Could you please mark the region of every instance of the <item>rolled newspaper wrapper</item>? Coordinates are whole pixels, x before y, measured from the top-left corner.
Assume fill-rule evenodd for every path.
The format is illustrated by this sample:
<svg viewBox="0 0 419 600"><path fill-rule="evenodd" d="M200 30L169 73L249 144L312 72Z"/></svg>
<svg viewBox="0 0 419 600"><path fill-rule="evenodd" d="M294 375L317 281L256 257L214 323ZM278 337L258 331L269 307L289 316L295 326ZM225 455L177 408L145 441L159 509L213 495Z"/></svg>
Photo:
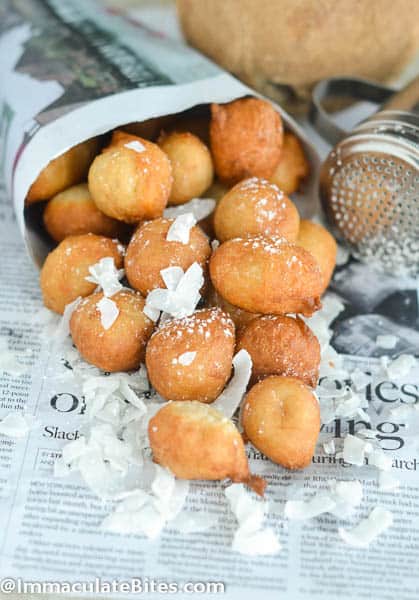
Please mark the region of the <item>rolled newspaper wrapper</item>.
<svg viewBox="0 0 419 600"><path fill-rule="evenodd" d="M226 102L248 95L260 96L197 52L148 28L142 23L106 11L93 0L28 0L24 3L4 0L0 8L0 165L4 170L6 185L14 203L17 220L28 250L36 265L41 265L50 246L39 225L25 218L24 204L28 191L40 172L50 161L84 140L104 134L125 124L178 113L196 106ZM304 201L296 201L304 217L311 216L318 208L316 181L320 157L293 119L278 106L274 105L282 117L287 128L297 134L304 146L311 165L311 175L305 186Z"/></svg>

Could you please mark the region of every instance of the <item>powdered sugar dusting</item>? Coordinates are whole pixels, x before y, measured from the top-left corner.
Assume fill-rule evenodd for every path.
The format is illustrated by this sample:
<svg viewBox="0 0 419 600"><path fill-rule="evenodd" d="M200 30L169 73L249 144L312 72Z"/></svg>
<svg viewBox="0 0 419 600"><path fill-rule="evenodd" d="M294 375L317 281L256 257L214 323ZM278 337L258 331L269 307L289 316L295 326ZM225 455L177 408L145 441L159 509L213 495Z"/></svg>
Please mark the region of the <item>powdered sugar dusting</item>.
<svg viewBox="0 0 419 600"><path fill-rule="evenodd" d="M189 243L190 235L191 228L196 224L196 219L192 212L188 212L182 214L175 218L169 229L167 233L166 240L170 242L179 242L186 245Z"/></svg>

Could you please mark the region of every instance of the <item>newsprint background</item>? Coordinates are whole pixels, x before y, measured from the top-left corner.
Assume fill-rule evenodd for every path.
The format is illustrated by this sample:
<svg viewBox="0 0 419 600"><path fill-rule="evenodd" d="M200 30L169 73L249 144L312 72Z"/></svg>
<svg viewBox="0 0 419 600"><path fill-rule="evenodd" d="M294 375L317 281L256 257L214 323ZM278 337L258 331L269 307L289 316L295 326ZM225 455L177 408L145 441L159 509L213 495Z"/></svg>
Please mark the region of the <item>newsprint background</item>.
<svg viewBox="0 0 419 600"><path fill-rule="evenodd" d="M249 598L264 589L267 598L337 598L359 598L413 600L419 598L418 558L419 554L419 490L417 433L413 436L404 422L390 423L381 417L389 407L419 402L419 374L413 372L402 381L374 380L365 392L367 401L376 408L376 424L382 431L382 447L394 453L394 471L401 480L401 491L385 493L378 491L374 473L346 467L343 476L363 479L366 498L359 516L368 514L367 508L378 503L393 511L396 523L369 550L359 552L335 541L336 520L324 516L312 522L285 527L271 514L271 520L280 533L283 550L277 557L245 558L230 552L228 548L234 526L224 507L220 492L212 485L200 493L209 506L220 512L222 526L217 530L184 538L169 530L159 542L143 544L134 539L109 538L97 532L97 525L109 510L77 481L54 480L51 467L66 438L76 436L82 418L79 392L59 383L55 377L64 367L57 356L51 356L44 340L37 272L25 253L9 198L0 183L0 338L5 339L10 349L27 355L28 372L18 378L3 375L0 382L0 406L2 415L12 410L23 409L37 415L41 426L22 442L0 437L0 543L3 566L0 575L38 577L40 572L49 579L84 579L96 574L109 578L117 576L123 579L142 573L162 579L191 576L196 579L219 578L231 583L228 598ZM419 353L419 319L417 287L414 283L376 274L354 260L337 269L331 289L345 302L345 310L334 325L333 346L341 353L357 356L347 362L374 374L381 352L374 343L378 334L391 333L400 338L393 354ZM332 476L342 477L342 467L332 462L313 466L301 475L289 475L280 469L272 470L266 462L255 456L253 462L257 471L268 476L273 502L279 512L285 497L283 490L296 482L314 490ZM173 10L168 3L144 3L141 17L178 35ZM335 424L323 432L325 438L339 434ZM341 423L343 433L354 428L356 422ZM325 459L320 449L314 458L318 463Z"/></svg>

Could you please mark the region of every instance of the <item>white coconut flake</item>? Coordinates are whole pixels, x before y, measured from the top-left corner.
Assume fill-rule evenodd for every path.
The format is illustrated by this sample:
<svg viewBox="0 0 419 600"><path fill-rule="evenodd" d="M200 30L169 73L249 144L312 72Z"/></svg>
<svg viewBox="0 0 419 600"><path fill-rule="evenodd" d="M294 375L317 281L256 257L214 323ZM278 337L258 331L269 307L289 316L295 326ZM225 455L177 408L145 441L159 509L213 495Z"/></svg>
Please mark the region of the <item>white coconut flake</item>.
<svg viewBox="0 0 419 600"><path fill-rule="evenodd" d="M197 222L195 217L192 212L188 212L177 216L167 232L166 240L170 242L179 242L186 245L189 243L191 229Z"/></svg>
<svg viewBox="0 0 419 600"><path fill-rule="evenodd" d="M80 296L73 301L65 306L63 314L53 335L53 340L54 344L58 346L64 342L66 338L70 335L70 322L72 314L79 304L81 300Z"/></svg>
<svg viewBox="0 0 419 600"><path fill-rule="evenodd" d="M374 448L369 452L367 452L368 464L377 468L382 471L389 471L392 467L392 460L391 456L387 455L381 448Z"/></svg>
<svg viewBox="0 0 419 600"><path fill-rule="evenodd" d="M336 454L336 450L335 443L334 439L331 439L324 442L323 441L323 446L324 452L328 455L332 455Z"/></svg>
<svg viewBox="0 0 419 600"><path fill-rule="evenodd" d="M353 464L359 466L363 466L365 462L365 458L367 453L371 452L373 448L370 442L358 438L358 437L348 434L344 439L343 454L343 458L345 462L349 464Z"/></svg>
<svg viewBox="0 0 419 600"><path fill-rule="evenodd" d="M390 379L399 379L404 377L408 375L412 369L417 363L414 355L404 354L387 364L383 365Z"/></svg>
<svg viewBox="0 0 419 600"><path fill-rule="evenodd" d="M31 415L27 414L25 415L19 412L9 412L0 422L0 435L17 439L26 437L29 432L33 427L36 419Z"/></svg>
<svg viewBox="0 0 419 600"><path fill-rule="evenodd" d="M225 389L217 399L213 402L212 406L217 409L230 419L239 406L246 391L248 383L250 379L252 368L252 361L249 353L244 348L234 356L233 361L234 373L233 377Z"/></svg>
<svg viewBox="0 0 419 600"><path fill-rule="evenodd" d="M122 279L124 275L124 269L116 269L113 257L104 257L93 265L89 266L90 275L85 277L86 280L97 285L102 289L105 296L109 298L124 288L119 280Z"/></svg>
<svg viewBox="0 0 419 600"><path fill-rule="evenodd" d="M339 481L333 479L329 481L329 491L318 491L314 496L307 500L288 500L285 505L284 516L291 520L306 520L314 518L325 513L330 513L341 518L346 518L352 515L355 509L361 503L363 495L363 491L361 482L357 480Z"/></svg>
<svg viewBox="0 0 419 600"><path fill-rule="evenodd" d="M377 505L372 511L369 516L352 529L347 529L340 527L338 530L340 537L350 546L361 548L366 548L381 534L393 524L393 517L391 512Z"/></svg>
<svg viewBox="0 0 419 600"><path fill-rule="evenodd" d="M378 335L376 339L376 344L380 347L386 349L394 349L399 339L397 336L389 334L385 334L387 335Z"/></svg>
<svg viewBox="0 0 419 600"><path fill-rule="evenodd" d="M124 144L124 147L133 150L138 153L144 152L146 149L144 145L139 141L135 140L134 140Z"/></svg>
<svg viewBox="0 0 419 600"><path fill-rule="evenodd" d="M172 270L170 284L173 289L167 289L158 288L151 291L146 298L146 306L144 312L149 316L149 308L153 311L160 311L173 317L180 318L191 315L194 311L201 297L199 291L202 287L204 283L203 271L201 266L195 261L180 278L174 290L173 287L175 281L173 277L174 272ZM161 272L167 279L167 268ZM179 273L177 270L176 278Z"/></svg>
<svg viewBox="0 0 419 600"><path fill-rule="evenodd" d="M197 352L195 351L191 351L181 354L178 358L178 363L182 365L183 366L188 366L192 364L195 359Z"/></svg>
<svg viewBox="0 0 419 600"><path fill-rule="evenodd" d="M351 388L347 387L342 390L326 390L321 387L318 390L321 412L321 416L322 422L326 424L331 422L337 418L350 418L358 416L362 418L368 423L370 422L370 416L362 409L368 407L368 403L365 398L355 393Z"/></svg>
<svg viewBox="0 0 419 600"><path fill-rule="evenodd" d="M352 383L356 391L360 391L366 388L371 382L371 376L365 373L359 369L355 369L350 375Z"/></svg>
<svg viewBox="0 0 419 600"><path fill-rule="evenodd" d="M219 240L215 239L214 238L211 242L211 246L213 252L214 251L220 246L220 244Z"/></svg>
<svg viewBox="0 0 419 600"><path fill-rule="evenodd" d="M175 218L186 213L192 213L194 216L197 222L209 216L214 210L217 202L213 199L207 198L195 198L187 203L177 206L169 207L164 210L163 216L167 218Z"/></svg>
<svg viewBox="0 0 419 600"><path fill-rule="evenodd" d="M161 276L167 289L172 291L176 290L177 287L184 274L184 272L182 268L178 266L174 266L172 267L168 267L160 271Z"/></svg>
<svg viewBox="0 0 419 600"><path fill-rule="evenodd" d="M242 484L233 484L225 489L225 494L229 502L230 507L236 518L239 525L234 535L232 545L232 549L240 553L250 555L266 555L277 554L281 548L279 541L272 529L263 527L264 514L268 509L268 503L254 499L246 490Z"/></svg>
<svg viewBox="0 0 419 600"><path fill-rule="evenodd" d="M157 322L160 316L161 312L160 310L156 309L151 306L146 304L143 309L143 312L148 318L154 322Z"/></svg>
<svg viewBox="0 0 419 600"><path fill-rule="evenodd" d="M284 512L285 517L291 520L305 520L314 518L324 513L332 511L336 506L336 501L332 498L330 494L325 493L316 495L312 498L306 501L302 500L288 500L285 505Z"/></svg>
<svg viewBox="0 0 419 600"><path fill-rule="evenodd" d="M331 496L335 502L336 506L331 512L340 518L346 518L351 516L356 508L360 505L363 497L363 490L361 482L358 480L337 481L333 480L330 484L330 490Z"/></svg>
<svg viewBox="0 0 419 600"><path fill-rule="evenodd" d="M96 305L100 312L101 323L103 328L107 331L114 323L119 315L119 310L115 302L108 297L104 296Z"/></svg>
<svg viewBox="0 0 419 600"><path fill-rule="evenodd" d="M122 501L117 507L114 513L108 515L102 523L102 528L108 530L119 533L144 534L150 539L154 539L159 535L166 524L177 517L184 505L189 488L189 481L176 480L169 470L154 464L155 474L151 486L151 492L147 493L141 489L133 490L127 494L121 495Z"/></svg>

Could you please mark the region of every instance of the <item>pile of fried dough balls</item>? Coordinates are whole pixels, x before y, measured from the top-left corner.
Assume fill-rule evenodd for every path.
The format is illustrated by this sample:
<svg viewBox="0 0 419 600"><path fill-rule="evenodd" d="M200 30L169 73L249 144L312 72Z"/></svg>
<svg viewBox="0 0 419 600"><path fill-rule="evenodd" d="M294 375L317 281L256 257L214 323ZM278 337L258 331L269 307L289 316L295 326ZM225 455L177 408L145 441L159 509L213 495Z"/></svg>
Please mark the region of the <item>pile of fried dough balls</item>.
<svg viewBox="0 0 419 600"><path fill-rule="evenodd" d="M256 479L250 475L245 445L247 441L276 463L290 469L302 469L310 464L320 429L319 405L313 391L319 375L320 344L302 317L310 316L321 307L320 299L330 280L336 261L336 243L328 231L318 223L302 220L289 195L297 190L310 170L299 139L291 132L283 132L281 117L267 101L250 97L211 107L210 119L185 115L174 122L167 117L129 125L113 133L99 154L99 139L86 141L49 163L32 186L27 203L48 199L42 217L49 236L58 243L43 265L40 280L45 306L58 313L77 298L82 298L71 316L70 328L73 342L85 360L107 372L136 370L145 361L151 385L166 402L149 423L149 437L154 459L181 478L216 480L227 478L257 487ZM167 267L189 268L195 262L204 269L203 301L193 313L181 318L169 318L158 324L143 312L146 297L153 289L166 287L160 272ZM232 421L211 405L232 377L232 356L243 348L249 353L253 363L250 387L241 407L242 435ZM104 328L98 306L105 298L88 279L89 267L106 257L112 257L116 269L125 268L126 286L112 297L120 313L110 328ZM166 239L174 219L162 216L167 205L177 206L204 195L219 200L211 217L191 227L188 243Z"/></svg>

